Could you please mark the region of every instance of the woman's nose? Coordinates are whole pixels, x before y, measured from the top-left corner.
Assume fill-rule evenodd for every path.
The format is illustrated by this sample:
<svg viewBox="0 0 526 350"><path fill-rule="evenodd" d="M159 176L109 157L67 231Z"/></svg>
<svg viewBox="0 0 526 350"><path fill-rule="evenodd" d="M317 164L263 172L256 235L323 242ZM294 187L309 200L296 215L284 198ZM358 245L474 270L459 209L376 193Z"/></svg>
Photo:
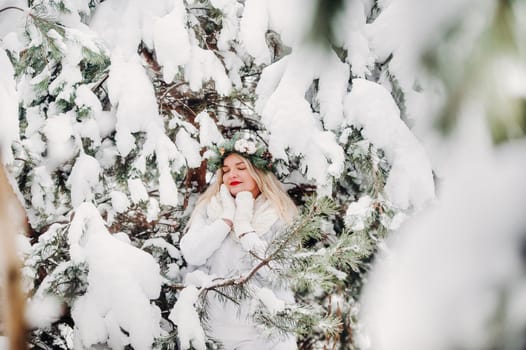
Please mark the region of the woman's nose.
<svg viewBox="0 0 526 350"><path fill-rule="evenodd" d="M236 170L232 169L228 172L228 178L230 179L239 177L238 176L238 174Z"/></svg>

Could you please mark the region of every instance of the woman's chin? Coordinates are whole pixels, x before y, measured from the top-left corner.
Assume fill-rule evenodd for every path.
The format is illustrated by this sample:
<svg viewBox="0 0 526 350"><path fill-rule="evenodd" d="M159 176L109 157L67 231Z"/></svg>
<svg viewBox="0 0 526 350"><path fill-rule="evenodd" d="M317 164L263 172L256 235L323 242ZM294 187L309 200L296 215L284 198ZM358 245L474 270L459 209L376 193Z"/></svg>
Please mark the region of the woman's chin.
<svg viewBox="0 0 526 350"><path fill-rule="evenodd" d="M235 187L231 187L229 190L230 194L235 197L238 193L243 191L243 189L239 188L237 188L237 186Z"/></svg>
<svg viewBox="0 0 526 350"><path fill-rule="evenodd" d="M251 192L255 197L255 194L256 190L258 195L260 191L249 188L247 188L242 185L236 185L238 186L228 187L229 193L235 198L238 193L246 191L247 192Z"/></svg>

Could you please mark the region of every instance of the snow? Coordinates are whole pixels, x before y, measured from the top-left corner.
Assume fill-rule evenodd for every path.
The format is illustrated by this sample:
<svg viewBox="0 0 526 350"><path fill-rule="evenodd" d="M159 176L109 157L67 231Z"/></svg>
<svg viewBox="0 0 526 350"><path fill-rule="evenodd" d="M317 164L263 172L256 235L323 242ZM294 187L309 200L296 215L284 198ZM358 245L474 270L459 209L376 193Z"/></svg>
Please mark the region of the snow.
<svg viewBox="0 0 526 350"><path fill-rule="evenodd" d="M212 6L222 11L222 28L220 32L217 42L218 49L224 51L228 51L230 47L230 43L236 39L239 29L239 25L237 16L238 10L243 7L235 0L211 0Z"/></svg>
<svg viewBox="0 0 526 350"><path fill-rule="evenodd" d="M185 24L185 8L182 0L174 1L174 9L168 14L160 18L154 20L153 38L155 50L158 62L163 68L163 78L165 82L170 83L179 71L179 66L187 63L190 58L190 43Z"/></svg>
<svg viewBox="0 0 526 350"><path fill-rule="evenodd" d="M110 193L111 203L114 210L118 213L122 213L126 211L130 205L130 202L127 197L123 192L114 190Z"/></svg>
<svg viewBox="0 0 526 350"><path fill-rule="evenodd" d="M92 19L90 25L105 41L111 49L112 55L122 55L126 61L135 56L136 49L141 40L150 48L155 49L158 62L162 67L163 78L166 82L170 83L183 68L185 79L189 81L191 89L198 90L202 83L211 79L215 81L216 89L222 94L228 94L230 90L230 82L218 58L210 51L201 49L192 42L186 27L186 11L181 0L169 0L149 2L135 1L116 1L100 4ZM131 128L118 124L121 154L127 154L132 147ZM140 96L154 96L146 90L146 94L131 94L129 99L138 101L137 107L149 105L140 100ZM131 83L135 87L148 89L152 84ZM143 115L155 115L153 108L148 111L137 111ZM130 83L121 85L127 87L127 94ZM123 111L123 115L127 115L129 111ZM127 77L123 77L116 80L121 81ZM112 23L109 29L106 23Z"/></svg>
<svg viewBox="0 0 526 350"><path fill-rule="evenodd" d="M495 2L486 0L479 1L469 0L446 0L441 2L412 0L401 0L387 3L384 9L374 22L366 25L365 34L369 41L371 51L380 61L384 61L392 53L393 57L389 64L389 68L396 77L401 88L407 95L407 104L409 108L414 104L412 100L414 83L421 80L422 65L420 58L427 50L434 47L446 30L451 28L456 19L463 17L462 30L464 39L457 43L456 51L464 55L470 52L480 31L485 27L492 13L490 9L495 6ZM436 113L423 113L418 109L409 109L407 112L409 117L417 122L428 119ZM452 64L446 68L455 70L459 73L451 76L462 76L464 64ZM430 104L437 96L431 93L432 89L427 89ZM451 57L451 63L455 61L454 57ZM416 98L421 97L416 93ZM453 50L448 51L451 55ZM466 26L469 21L470 25Z"/></svg>
<svg viewBox="0 0 526 350"><path fill-rule="evenodd" d="M194 285L189 285L182 290L177 301L172 310L168 318L177 325L180 342L182 349L189 349L191 345L195 350L206 350L205 339L205 335L200 323L199 317L195 309L194 305L197 301L199 291Z"/></svg>
<svg viewBox="0 0 526 350"><path fill-rule="evenodd" d="M160 173L159 180L159 185L160 203L166 205L177 206L178 202L178 191L174 180L171 174L172 168L169 162L173 161L173 167L176 172L178 170L184 165L183 160L183 156L172 141L165 135L161 135L157 143L156 150L158 168Z"/></svg>
<svg viewBox="0 0 526 350"><path fill-rule="evenodd" d="M45 118L41 114L40 107L27 107L26 112L27 126L25 132L25 138L29 138L35 134L38 134L38 131L43 127L45 123Z"/></svg>
<svg viewBox="0 0 526 350"><path fill-rule="evenodd" d="M199 123L199 127L200 143L201 147L209 147L214 144L218 144L223 143L224 139L218 129L216 124L206 111L203 111L196 116L196 122Z"/></svg>
<svg viewBox="0 0 526 350"><path fill-rule="evenodd" d="M204 272L200 270L196 270L186 274L184 277L184 281L186 285L192 285L201 288L206 287L213 284L213 282L217 279L217 275L209 275Z"/></svg>
<svg viewBox="0 0 526 350"><path fill-rule="evenodd" d="M26 317L29 327L34 328L45 328L50 326L51 324L59 319L63 311L61 302L55 296L36 296L29 300L26 306Z"/></svg>
<svg viewBox="0 0 526 350"><path fill-rule="evenodd" d="M390 221L388 225L385 226L391 230L398 230L408 217L407 215L401 212L399 213L397 213Z"/></svg>
<svg viewBox="0 0 526 350"><path fill-rule="evenodd" d="M486 323L501 313L502 293L506 294L505 310L511 310L509 317L504 310L505 324L520 320L524 321L524 308L510 309L523 301L524 274L520 248L524 241L523 229L526 225L524 214L526 186L522 180L526 174L525 160L526 144L521 140L493 150L480 113L471 107L463 112L459 129L447 145L456 151L448 154L448 167L444 171L439 200L428 210L406 221L397 234L387 241L387 247L373 268L364 291L362 319L367 327L372 349L411 349L486 348L490 340Z"/></svg>
<svg viewBox="0 0 526 350"><path fill-rule="evenodd" d="M215 90L221 95L228 95L231 91L231 81L226 73L223 65L217 56L211 51L202 49L193 42L191 49L191 57L189 61L185 66L184 73L184 79L189 82L190 89L197 91L202 88L203 84L211 80L215 83Z"/></svg>
<svg viewBox="0 0 526 350"><path fill-rule="evenodd" d="M103 169L107 169L113 166L118 155L118 151L114 144L110 140L106 139L101 142L101 146L97 152L96 157L99 161L100 164Z"/></svg>
<svg viewBox="0 0 526 350"><path fill-rule="evenodd" d="M116 51L111 58L111 63L108 81L108 93L111 101L114 105L118 105L116 113L116 128L117 134L116 136L118 152L124 157L135 147L135 138L131 133L142 131L146 132L151 131L156 135L162 127L162 121L158 113L157 103L154 91L151 83L137 55L132 55L125 57L122 52Z"/></svg>
<svg viewBox="0 0 526 350"><path fill-rule="evenodd" d="M140 154L135 160L133 163L133 169L137 170L140 174L144 174L146 170L146 157L144 154Z"/></svg>
<svg viewBox="0 0 526 350"><path fill-rule="evenodd" d="M328 266L327 271L333 274L335 277L341 281L345 281L346 280L348 276L347 273L346 273L331 266Z"/></svg>
<svg viewBox="0 0 526 350"><path fill-rule="evenodd" d="M50 73L47 67L44 67L44 68L41 72L37 74L32 78L31 77L30 84L33 85L37 85L43 81L50 78Z"/></svg>
<svg viewBox="0 0 526 350"><path fill-rule="evenodd" d="M169 263L165 266L167 267L165 274L166 277L171 280L178 280L180 275L181 275L181 271L179 265L176 263Z"/></svg>
<svg viewBox="0 0 526 350"><path fill-rule="evenodd" d="M81 153L77 158L67 182L67 186L71 189L71 202L74 208L76 207L85 201L90 201L94 200L95 193L94 188L99 183L100 169L98 161L94 158L88 155Z"/></svg>
<svg viewBox="0 0 526 350"><path fill-rule="evenodd" d="M285 45L292 47L299 45L311 29L314 12L316 9L317 2L312 0L291 0L284 2L280 0L266 0L268 8L269 18L269 29L274 30L279 34Z"/></svg>
<svg viewBox="0 0 526 350"><path fill-rule="evenodd" d="M348 55L346 60L350 65L352 70L353 76L364 78L370 71L374 64L375 57L371 51L368 37L366 29L366 13L371 13L365 9L364 1L346 1L343 5L343 9L336 17L334 23L334 33L336 43L347 49Z"/></svg>
<svg viewBox="0 0 526 350"><path fill-rule="evenodd" d="M53 42L53 43L58 49L61 53L61 54L65 54L67 51L67 47L64 42L63 38L55 29L51 29L46 33L47 37L51 38Z"/></svg>
<svg viewBox="0 0 526 350"><path fill-rule="evenodd" d="M65 6L73 12L79 12L87 15L90 13L89 4L81 0L70 0L66 2L65 1Z"/></svg>
<svg viewBox="0 0 526 350"><path fill-rule="evenodd" d="M4 49L12 52L18 55L20 51L23 50L24 45L23 44L18 36L16 32L10 32L4 36L2 41L3 41L2 45Z"/></svg>
<svg viewBox="0 0 526 350"><path fill-rule="evenodd" d="M110 50L121 50L125 56L134 55L141 40L145 42L148 47L153 47L154 18L162 17L171 11L176 2L172 0L148 1L132 0L128 1L120 0L115 0L99 4L89 24L90 28L94 30L104 41L106 45L110 47Z"/></svg>
<svg viewBox="0 0 526 350"><path fill-rule="evenodd" d="M261 80L263 87L256 90L258 97L256 107L262 116L262 122L269 131L269 151L278 159L288 159L288 155L291 153L303 156L303 164L308 178L315 180L319 188L318 194L327 194L330 186L330 176L338 178L343 170L344 152L331 131L324 131L309 103L304 96L312 82L318 76L324 59L333 53L327 53L315 46L305 45L293 52L284 64L284 68L278 67L277 71L265 70ZM330 103L343 103L336 98L330 98ZM272 86L277 86L268 98L266 93L271 91ZM296 133L298 125L302 125L302 133Z"/></svg>
<svg viewBox="0 0 526 350"><path fill-rule="evenodd" d="M42 130L43 134L46 136L47 142L47 167L52 170L63 163L69 160L74 156L76 148L73 139L75 135L72 123L72 117L68 114L62 113L58 115L50 117L45 121L45 125Z"/></svg>
<svg viewBox="0 0 526 350"><path fill-rule="evenodd" d="M365 195L360 197L358 201L350 203L346 211L344 219L345 221L346 227L354 231L358 231L362 230L366 227L366 223L370 218L373 211L372 203L372 199L369 195Z"/></svg>
<svg viewBox="0 0 526 350"><path fill-rule="evenodd" d="M78 44L70 42L67 45L62 42L62 37L57 32L55 35L61 38L60 42L62 47L60 48L64 55L67 51L67 54L62 62L62 68L58 76L49 85L48 89L51 94L57 95L57 99L61 99L69 101L74 92L73 86L83 80L79 64L83 57L82 52L82 48ZM55 40L55 44L57 44L58 40Z"/></svg>
<svg viewBox="0 0 526 350"><path fill-rule="evenodd" d="M170 113L172 117L169 121L168 125L168 129L174 129L180 126L184 127L188 133L192 135L193 136L195 136L198 132L197 128L191 123L190 122L185 120L185 117L180 114L175 110L171 110Z"/></svg>
<svg viewBox="0 0 526 350"><path fill-rule="evenodd" d="M234 88L237 89L242 89L243 85L241 77L242 72L245 64L241 58L233 52L229 51L221 51L222 60L228 72L228 76L231 81Z"/></svg>
<svg viewBox="0 0 526 350"><path fill-rule="evenodd" d="M271 59L269 49L266 42L266 34L268 27L268 16L267 1L257 0L246 0L242 17L240 21L240 27L239 36L242 43L246 50L254 59L255 64L269 64Z"/></svg>
<svg viewBox="0 0 526 350"><path fill-rule="evenodd" d="M164 170L160 175L159 180L159 184L160 200L161 204L176 206L178 205L178 191L174 181L170 173Z"/></svg>
<svg viewBox="0 0 526 350"><path fill-rule="evenodd" d="M37 47L42 44L43 40L42 33L34 26L29 26L27 30L27 32L29 36L30 41L29 46L33 46Z"/></svg>
<svg viewBox="0 0 526 350"><path fill-rule="evenodd" d="M113 236L114 237L122 242L127 244L130 245L132 244L130 237L125 233L123 232L117 232L112 234Z"/></svg>
<svg viewBox="0 0 526 350"><path fill-rule="evenodd" d="M187 162L188 168L195 168L199 167L201 163L200 146L199 142L190 136L187 131L181 128L176 135L176 144L177 148L181 151L185 158Z"/></svg>
<svg viewBox="0 0 526 350"><path fill-rule="evenodd" d="M13 141L19 141L18 108L18 91L17 93L14 77L14 70L8 57L4 50L0 45L0 122L2 126L0 129L0 157L2 162L7 163L11 163L13 160L13 155L11 151L11 145Z"/></svg>
<svg viewBox="0 0 526 350"><path fill-rule="evenodd" d="M129 179L128 182L128 190L129 190L132 202L136 204L142 201L147 201L149 197L146 188L143 183L140 179Z"/></svg>
<svg viewBox="0 0 526 350"><path fill-rule="evenodd" d="M75 129L79 136L82 138L90 139L92 142L92 147L96 147L100 146L101 142L101 137L99 127L95 119L87 119L75 125Z"/></svg>
<svg viewBox="0 0 526 350"><path fill-rule="evenodd" d="M411 0L402 0L393 2L385 8L373 23L369 25L368 31L375 53L380 57L385 57L391 52L395 53L393 57L398 56L397 61L408 67L431 45L436 42L445 28L456 18L463 15L468 8L481 14L487 11L490 1L460 0L462 1L448 0L440 2ZM416 32L414 28L420 28ZM414 66L413 72L417 71Z"/></svg>
<svg viewBox="0 0 526 350"><path fill-rule="evenodd" d="M84 261L88 264L88 287L86 293L75 300L72 309L72 316L74 320L76 337L87 348L97 343L108 341L113 348L121 348L129 343L136 349L150 349L154 339L160 334L160 310L149 301L159 296L161 283L160 269L152 256L115 238L106 230L102 219L94 206L89 203L83 203L77 208L68 233L70 245L70 253L73 260ZM129 336L124 333L121 329L127 332Z"/></svg>
<svg viewBox="0 0 526 350"><path fill-rule="evenodd" d="M260 288L257 288L255 292L256 297L258 298L269 311L269 312L274 314L283 311L285 308L285 302L277 297L272 290L264 287Z"/></svg>
<svg viewBox="0 0 526 350"><path fill-rule="evenodd" d="M347 87L350 75L349 66L341 61L331 49L325 64L320 73L319 82L319 91L317 96L320 104L320 115L324 123L325 130L336 130L341 126L343 119L343 103L344 97L347 91Z"/></svg>
<svg viewBox="0 0 526 350"><path fill-rule="evenodd" d="M115 129L116 121L115 115L109 111L102 111L95 114L94 117L97 122L98 128L99 128L99 132L101 137L106 137L110 135Z"/></svg>
<svg viewBox="0 0 526 350"><path fill-rule="evenodd" d="M65 38L78 44L84 48L98 54L103 54L107 55L108 53L106 49L102 44L96 34L82 23L80 22L80 18L77 18L71 28L67 28L65 32Z"/></svg>
<svg viewBox="0 0 526 350"><path fill-rule="evenodd" d="M344 103L345 123L359 128L363 127L362 134L377 147L384 150L389 161L392 166L385 186L385 190L389 200L399 208L406 209L410 207L421 208L434 197L434 184L431 165L423 147L400 118L400 112L395 102L387 89L376 83L361 79L354 79L351 92L347 96Z"/></svg>
<svg viewBox="0 0 526 350"><path fill-rule="evenodd" d="M165 240L161 238L152 238L144 241L144 242L141 249L145 250L143 249L150 247L155 247L160 248L167 251L169 255L169 256L175 259L180 259L181 255L178 249L174 246L170 244Z"/></svg>
<svg viewBox="0 0 526 350"><path fill-rule="evenodd" d="M75 91L76 96L75 99L75 104L80 107L87 107L91 109L92 113L96 115L102 111L101 103L95 94L91 90L90 86L84 84L80 84Z"/></svg>
<svg viewBox="0 0 526 350"><path fill-rule="evenodd" d="M146 221L151 222L158 219L158 217L160 210L159 203L155 198L151 197L149 199L147 210L147 214Z"/></svg>
<svg viewBox="0 0 526 350"><path fill-rule="evenodd" d="M20 32L24 27L26 19L27 13L27 2L23 0L2 0L0 3L2 7L13 6L18 7L24 11L12 10L7 10L2 13L2 19L0 22L0 37L2 40L1 46L6 49L11 50L12 46L8 42L12 43L12 38L7 37L13 34L21 40L22 36Z"/></svg>

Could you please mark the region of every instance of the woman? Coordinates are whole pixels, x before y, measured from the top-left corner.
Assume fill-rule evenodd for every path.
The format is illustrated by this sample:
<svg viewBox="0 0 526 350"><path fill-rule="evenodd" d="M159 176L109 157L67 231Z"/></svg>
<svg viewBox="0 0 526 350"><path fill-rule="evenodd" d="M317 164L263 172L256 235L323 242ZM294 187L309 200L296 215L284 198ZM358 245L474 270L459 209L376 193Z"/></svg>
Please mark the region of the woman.
<svg viewBox="0 0 526 350"><path fill-rule="evenodd" d="M265 148L249 138L243 138L238 135L215 150L216 154L209 162L212 166L219 166L216 172L216 182L211 185L200 198L193 213L186 232L180 243L181 252L191 267L221 278L232 278L244 276L264 257L268 243L278 236L297 213L296 207L272 172L272 166ZM251 318L255 303L250 299L242 301L239 305L210 296L208 307L208 335L221 342L226 350L252 349L296 349L295 339L292 335L286 339L270 340L261 336ZM261 269L249 282L255 288L267 288L272 290L276 296L286 302L294 303L292 291L282 285L274 285L267 269Z"/></svg>

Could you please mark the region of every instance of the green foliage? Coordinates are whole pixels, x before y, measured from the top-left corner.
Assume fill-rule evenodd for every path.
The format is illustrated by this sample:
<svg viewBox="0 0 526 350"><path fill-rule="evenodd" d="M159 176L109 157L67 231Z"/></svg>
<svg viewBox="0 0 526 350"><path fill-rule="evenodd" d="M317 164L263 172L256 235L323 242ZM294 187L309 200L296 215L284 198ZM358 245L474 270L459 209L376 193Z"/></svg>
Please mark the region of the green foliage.
<svg viewBox="0 0 526 350"><path fill-rule="evenodd" d="M41 64L50 62L51 60L59 62L63 56L64 52L64 46L63 39L65 35L65 28L58 22L52 19L36 14L32 14L26 24L26 36L29 41L39 43L38 45L32 46L36 48L28 58L29 62L38 62L39 59L42 60ZM30 65L26 63L25 65Z"/></svg>
<svg viewBox="0 0 526 350"><path fill-rule="evenodd" d="M34 11L40 15L44 15L49 13L53 10L64 13L70 13L71 11L67 8L66 3L62 0L46 0L48 1L40 0L33 0L30 5Z"/></svg>
<svg viewBox="0 0 526 350"><path fill-rule="evenodd" d="M50 266L53 270L58 264L69 260L69 255L67 235L67 226L56 224L48 228L47 232L39 237L38 242L33 248L35 253L31 262L31 266L37 271L44 272L46 276L52 270L49 270Z"/></svg>
<svg viewBox="0 0 526 350"><path fill-rule="evenodd" d="M82 74L84 83L89 83L97 81L102 78L106 78L107 74L107 70L110 64L109 57L103 53L95 52L83 46L82 50L83 58L80 63L80 67Z"/></svg>
<svg viewBox="0 0 526 350"><path fill-rule="evenodd" d="M88 272L86 263L74 263L69 256L69 247L67 233L70 225L53 224L46 233L40 236L37 243L33 247L33 254L31 259L25 265L36 273L35 288L42 287L46 293L58 296L67 303L71 303L77 297L85 293L87 286L87 274Z"/></svg>
<svg viewBox="0 0 526 350"><path fill-rule="evenodd" d="M179 350L178 337L177 330L173 330L169 335L157 338L154 343L152 347L153 349L160 350Z"/></svg>
<svg viewBox="0 0 526 350"><path fill-rule="evenodd" d="M88 285L87 277L88 273L88 267L86 263L75 264L70 260L59 265L47 276L45 292L51 295L55 295L71 305L75 300L77 298L86 292Z"/></svg>
<svg viewBox="0 0 526 350"><path fill-rule="evenodd" d="M29 337L28 341L34 349L45 350L68 350L73 348L72 340L73 328L67 321L63 323L54 323L47 329L36 329L31 332L28 337Z"/></svg>

